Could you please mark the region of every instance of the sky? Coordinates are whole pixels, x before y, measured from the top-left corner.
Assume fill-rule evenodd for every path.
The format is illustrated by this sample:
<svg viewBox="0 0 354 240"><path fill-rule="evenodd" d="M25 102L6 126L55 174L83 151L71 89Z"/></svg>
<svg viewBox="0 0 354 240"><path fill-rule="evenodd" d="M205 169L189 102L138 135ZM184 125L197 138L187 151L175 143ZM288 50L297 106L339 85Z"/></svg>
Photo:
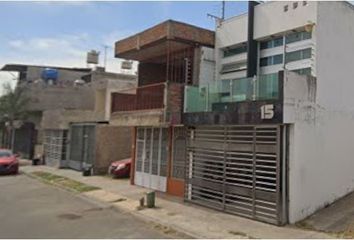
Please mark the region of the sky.
<svg viewBox="0 0 354 240"><path fill-rule="evenodd" d="M208 13L221 17L221 1L193 2L164 1L156 2L150 2L0 2L0 67L8 63L63 66L70 67L86 67L86 52L92 49L101 51L100 60L103 65L103 59L104 45L108 46L107 51L107 71L119 72L121 60L114 58L113 50L114 42L146 29L168 19L173 19L209 29L214 30L215 23L213 19L207 16ZM247 11L247 2L226 2L225 11L226 18L241 14ZM0 95L2 83L9 81L13 83L14 76L5 72L0 72Z"/></svg>

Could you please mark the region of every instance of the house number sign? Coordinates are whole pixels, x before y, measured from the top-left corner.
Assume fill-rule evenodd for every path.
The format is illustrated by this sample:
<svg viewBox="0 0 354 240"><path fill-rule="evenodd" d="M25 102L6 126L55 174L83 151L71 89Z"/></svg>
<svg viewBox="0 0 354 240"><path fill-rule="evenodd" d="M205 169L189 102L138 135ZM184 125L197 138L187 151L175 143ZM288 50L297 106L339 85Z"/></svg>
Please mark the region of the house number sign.
<svg viewBox="0 0 354 240"><path fill-rule="evenodd" d="M272 104L265 104L267 105L263 105L260 107L261 113L261 119L272 119L274 116L274 105Z"/></svg>

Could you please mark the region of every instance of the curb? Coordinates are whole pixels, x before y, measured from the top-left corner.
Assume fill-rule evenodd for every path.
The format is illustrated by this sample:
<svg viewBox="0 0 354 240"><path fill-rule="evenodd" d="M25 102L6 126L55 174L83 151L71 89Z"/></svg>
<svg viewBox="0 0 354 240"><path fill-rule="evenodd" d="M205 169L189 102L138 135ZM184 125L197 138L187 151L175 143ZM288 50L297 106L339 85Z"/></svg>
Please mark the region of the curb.
<svg viewBox="0 0 354 240"><path fill-rule="evenodd" d="M174 225L175 224L167 224L155 217L147 216L139 211L144 211L144 209L140 210L135 209L139 206L137 206L133 211L131 208L120 205L118 202L106 201L90 195L86 193L97 191L104 191L110 193L110 192L103 189L100 189L87 192L78 192L70 188L68 188L56 183L50 182L31 173L26 171L21 171L21 173L31 178L49 185L59 188L68 192L77 194L80 198L81 197L97 202L108 205L113 208L133 215L137 217L141 220L145 222L149 222L168 229L176 233L174 235L183 235L188 238L194 238L198 239L207 237L195 233L192 233L187 230ZM136 200L121 196L127 199L122 202L137 202ZM112 193L112 194L119 196L118 194ZM167 234L169 233L164 233Z"/></svg>

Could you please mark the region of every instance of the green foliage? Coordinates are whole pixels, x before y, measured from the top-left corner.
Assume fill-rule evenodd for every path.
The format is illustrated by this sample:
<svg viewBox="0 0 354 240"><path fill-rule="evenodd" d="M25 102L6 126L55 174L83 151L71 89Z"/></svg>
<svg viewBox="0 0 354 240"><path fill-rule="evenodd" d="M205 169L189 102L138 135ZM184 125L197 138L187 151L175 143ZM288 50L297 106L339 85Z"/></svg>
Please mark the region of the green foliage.
<svg viewBox="0 0 354 240"><path fill-rule="evenodd" d="M4 95L0 96L0 121L10 121L11 124L14 120L21 120L25 119L27 115L26 108L29 101L29 98L26 97L24 93L25 89L20 87L12 88L10 84L6 82L3 86L5 93Z"/></svg>
<svg viewBox="0 0 354 240"><path fill-rule="evenodd" d="M97 190L101 189L100 188L93 186L85 184L81 182L76 181L69 178L57 175L42 171L36 171L31 173L33 175L39 178L45 182L49 184L52 184L67 189L72 190L79 193Z"/></svg>

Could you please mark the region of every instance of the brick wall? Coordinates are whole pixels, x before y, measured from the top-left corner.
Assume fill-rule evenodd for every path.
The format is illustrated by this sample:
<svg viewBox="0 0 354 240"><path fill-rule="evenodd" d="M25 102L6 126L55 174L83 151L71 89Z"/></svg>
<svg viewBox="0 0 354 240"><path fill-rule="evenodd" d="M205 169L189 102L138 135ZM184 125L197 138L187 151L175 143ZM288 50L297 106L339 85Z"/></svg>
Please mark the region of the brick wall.
<svg viewBox="0 0 354 240"><path fill-rule="evenodd" d="M212 31L210 31L186 24L177 22L171 25L171 35L175 38L198 42L202 44L205 44L209 46L213 46L214 45L215 33Z"/></svg>
<svg viewBox="0 0 354 240"><path fill-rule="evenodd" d="M215 33L212 31L176 21L169 20L161 23L137 34L122 40L116 42L115 48L115 52L116 56L119 56L124 58L124 54L128 54L130 51L139 49L147 46L150 44L155 43L162 39L180 39L185 41L189 41L197 43L208 46L214 46Z"/></svg>
<svg viewBox="0 0 354 240"><path fill-rule="evenodd" d="M181 116L183 109L184 88L184 84L174 83L170 83L168 86L168 102L166 112L167 110L167 117L166 121L171 123L172 124L180 124L181 122Z"/></svg>

